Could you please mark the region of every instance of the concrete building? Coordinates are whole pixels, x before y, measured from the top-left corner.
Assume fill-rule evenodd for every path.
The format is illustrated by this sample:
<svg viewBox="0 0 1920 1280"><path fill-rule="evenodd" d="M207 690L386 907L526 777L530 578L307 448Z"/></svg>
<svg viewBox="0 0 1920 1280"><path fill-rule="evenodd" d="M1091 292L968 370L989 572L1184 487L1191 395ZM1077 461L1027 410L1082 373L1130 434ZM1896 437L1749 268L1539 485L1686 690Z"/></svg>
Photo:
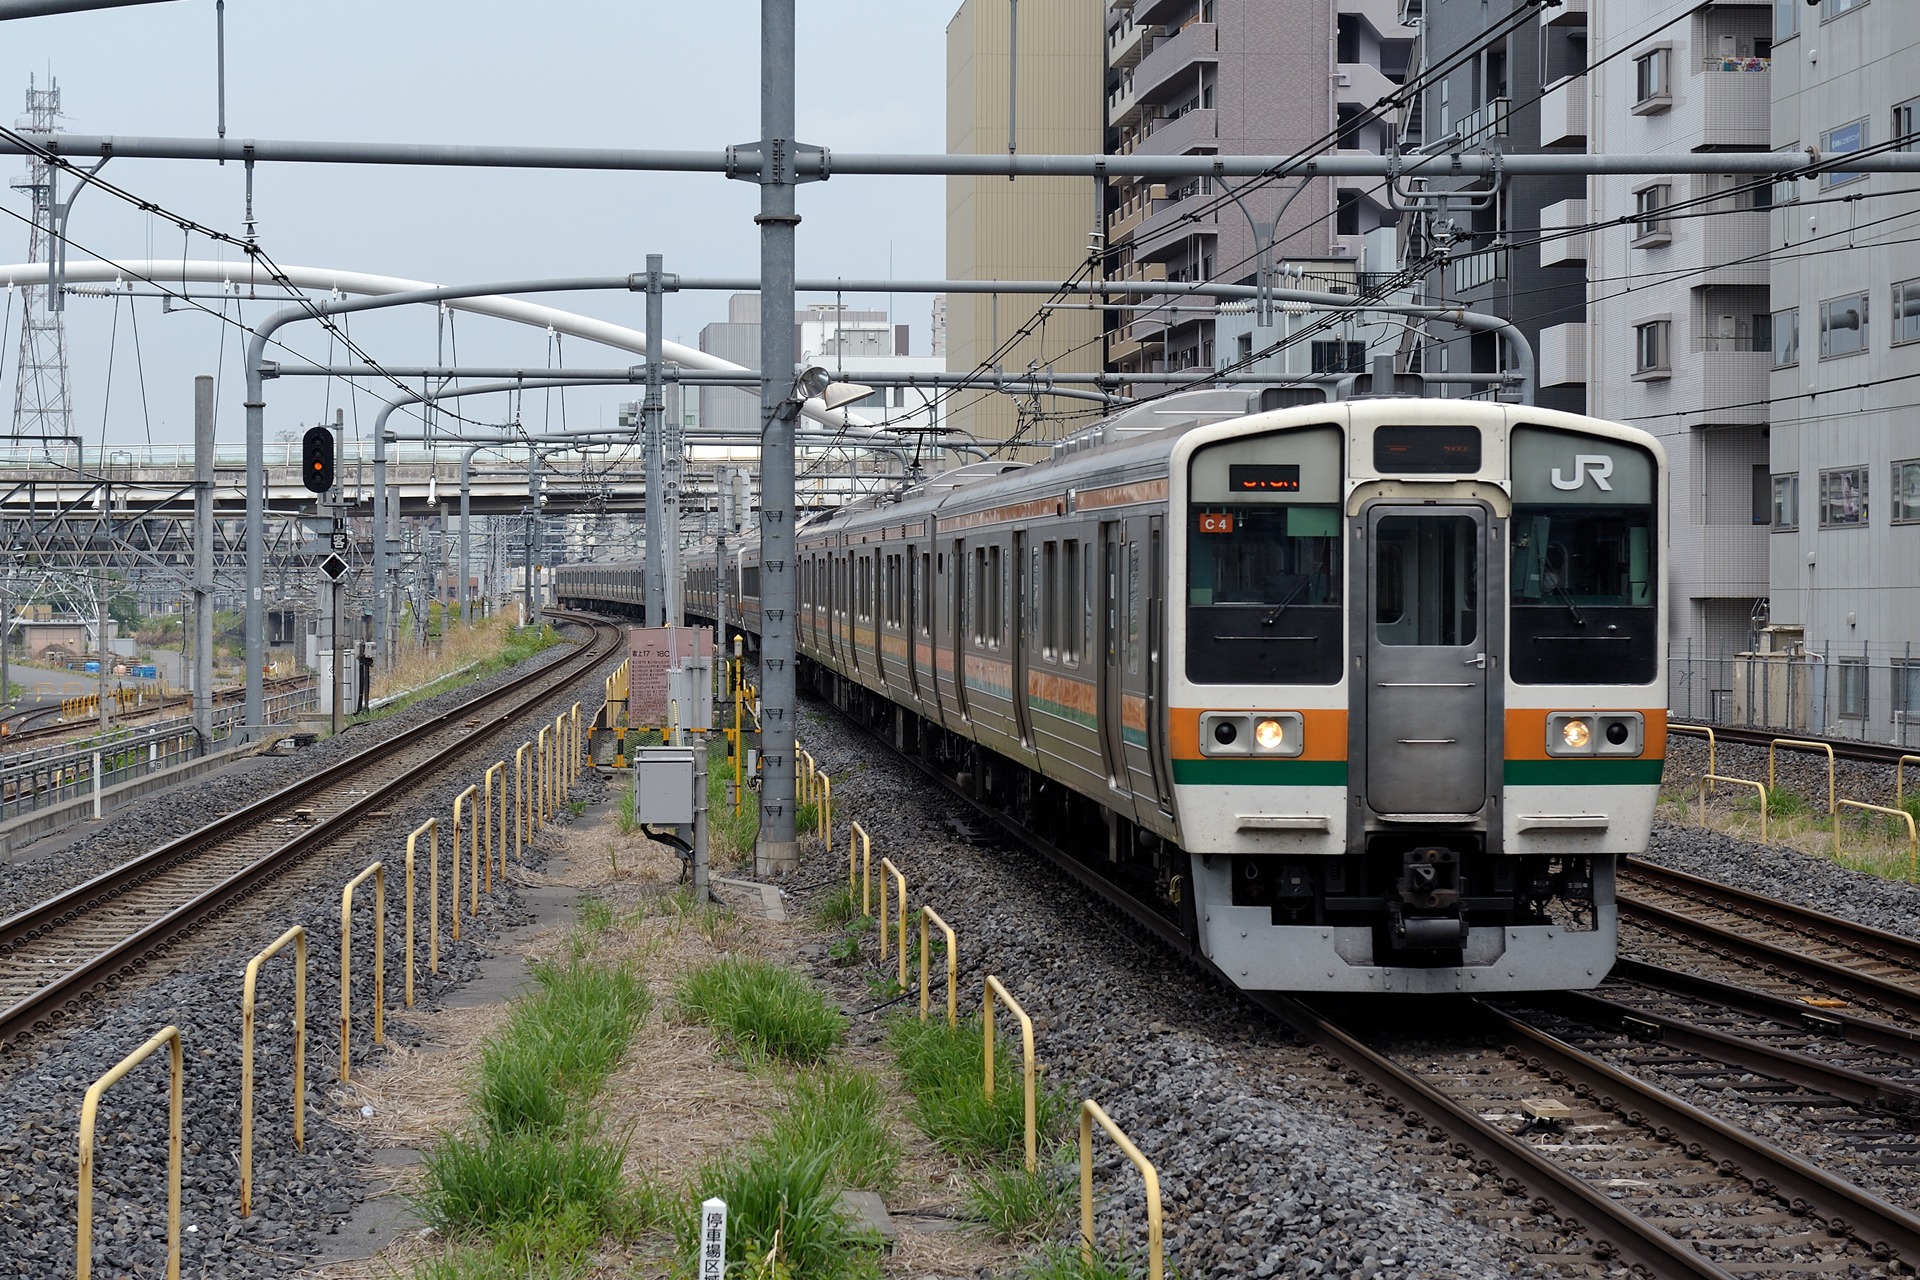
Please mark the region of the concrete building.
<svg viewBox="0 0 1920 1280"><path fill-rule="evenodd" d="M1414 37L1389 0L1115 0L1107 7L1106 50L1107 149L1116 154L1220 155L1291 155L1324 151L1384 153L1399 127L1398 111L1381 115L1374 107L1404 80ZM1291 179L1280 182L1193 180L1175 183L1115 178L1108 198L1108 277L1125 280L1254 282L1265 257L1276 271L1295 266L1310 275L1352 277L1368 234L1395 221L1380 184ZM1282 328L1227 318L1246 312L1237 306L1221 316L1205 299L1182 299L1178 303L1122 309L1108 335L1107 358L1115 372L1140 372L1224 365L1282 341Z"/></svg>
<svg viewBox="0 0 1920 1280"><path fill-rule="evenodd" d="M1669 640L1675 660L1747 649L1768 587L1768 369L1769 365L1768 184L1710 175L1597 176L1588 180L1588 310L1585 345L1589 413L1638 425L1662 438L1673 470L1667 532L1669 580L1676 599ZM1770 0L1699 5L1689 0L1610 0L1592 7L1586 111L1589 149L1596 154L1753 151L1768 147L1772 36ZM1674 667L1675 705L1723 686L1718 675L1683 665ZM1572 347L1573 337L1549 328L1542 345ZM1578 211L1562 209L1552 221L1575 226Z"/></svg>
<svg viewBox="0 0 1920 1280"><path fill-rule="evenodd" d="M758 293L733 294L728 301L728 321L708 324L701 329L698 340L699 349L749 369L760 368L760 297ZM699 421L710 430L756 432L760 429L759 395L740 389L723 387L700 387L697 392Z"/></svg>
<svg viewBox="0 0 1920 1280"><path fill-rule="evenodd" d="M1002 0L963 0L947 27L947 151L954 154L1008 154L1010 83L1015 89L1014 144L1021 153L1088 154L1103 152L1102 74L1107 0L1060 0L1018 8L1017 75L1009 67L1011 7ZM955 279L1068 280L1085 267L1100 230L1103 192L1093 179L954 177L947 179L947 277ZM959 372L995 367L1017 374L1032 365L1064 372L1096 372L1102 368L1102 313L1082 306L1040 312L1044 298L1018 295L953 294L946 301L946 368ZM1023 424L1015 399L989 391L952 395L943 422L983 440L1005 440L1019 430L1023 441L1048 442L1070 431L1080 419L1030 418ZM1042 412L1052 411L1056 402L1041 400Z"/></svg>
<svg viewBox="0 0 1920 1280"><path fill-rule="evenodd" d="M1769 582L1771 650L1804 645L1819 692L1807 717L1817 727L1874 738L1920 739L1911 726L1920 712L1920 407L1920 216L1911 175L1850 173L1840 170L1781 187L1770 221L1770 355L1763 354L1771 393ZM1816 149L1823 158L1862 148L1920 148L1920 27L1910 5L1825 0L1818 6L1779 0L1771 28L1771 138L1775 149Z"/></svg>
<svg viewBox="0 0 1920 1280"><path fill-rule="evenodd" d="M1416 259L1446 258L1423 278L1423 302L1462 307L1511 320L1533 346L1539 361L1538 405L1576 413L1586 411L1585 337L1587 233L1555 234L1586 223L1586 180L1578 175L1511 180L1489 201L1471 194L1486 187L1485 181L1434 180L1418 188L1431 198L1450 193L1429 215L1409 219L1409 248ZM1406 149L1453 139L1461 148L1497 147L1506 154L1582 153L1587 146L1587 3L1571 3L1544 10L1519 0L1475 4L1430 0L1401 0L1401 20L1419 28L1411 75L1460 64L1433 79L1401 137ZM1493 371L1512 364L1494 334L1469 332L1438 324L1427 326L1422 368L1438 372Z"/></svg>

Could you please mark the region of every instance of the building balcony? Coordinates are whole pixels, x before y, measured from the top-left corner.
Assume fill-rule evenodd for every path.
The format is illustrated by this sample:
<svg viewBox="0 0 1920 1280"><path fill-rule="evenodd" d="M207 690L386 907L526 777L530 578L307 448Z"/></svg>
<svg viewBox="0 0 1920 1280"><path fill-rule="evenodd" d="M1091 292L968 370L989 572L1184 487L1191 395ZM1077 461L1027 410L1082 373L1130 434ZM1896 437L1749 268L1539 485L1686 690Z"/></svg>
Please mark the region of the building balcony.
<svg viewBox="0 0 1920 1280"><path fill-rule="evenodd" d="M1583 322L1572 322L1541 329L1538 339L1538 381L1541 386L1584 385L1587 381L1587 325Z"/></svg>
<svg viewBox="0 0 1920 1280"><path fill-rule="evenodd" d="M1769 380L1772 366L1771 351L1752 351L1750 338L1706 338L1694 339L1694 350L1685 359L1695 374L1690 378L1692 399L1698 408L1685 416L1684 425L1689 428L1737 424L1757 425L1768 423Z"/></svg>
<svg viewBox="0 0 1920 1280"><path fill-rule="evenodd" d="M1199 179L1168 193L1168 198L1154 201L1145 219L1133 233L1136 254L1144 256L1163 248L1173 239L1188 236L1217 236L1220 211L1215 204L1216 193L1211 179ZM1188 221L1189 213L1198 213L1203 207L1207 210L1197 221Z"/></svg>
<svg viewBox="0 0 1920 1280"><path fill-rule="evenodd" d="M1218 135L1216 110L1210 108L1192 110L1172 117L1151 117L1142 123L1143 133L1133 141L1133 150L1144 154L1175 155L1185 153L1191 146L1216 143Z"/></svg>
<svg viewBox="0 0 1920 1280"><path fill-rule="evenodd" d="M1540 111L1540 145L1544 148L1585 145L1588 128L1588 82L1585 75L1564 78L1545 90L1541 98Z"/></svg>
<svg viewBox="0 0 1920 1280"><path fill-rule="evenodd" d="M1110 243L1118 243L1141 224L1152 212L1156 205L1166 201L1166 187L1155 184L1121 203L1108 217L1107 233Z"/></svg>
<svg viewBox="0 0 1920 1280"><path fill-rule="evenodd" d="M1564 0L1558 7L1545 10L1540 20L1544 27L1568 26L1586 27L1588 24L1589 0Z"/></svg>
<svg viewBox="0 0 1920 1280"><path fill-rule="evenodd" d="M1507 250L1503 247L1470 254L1453 260L1453 289L1456 294L1463 294L1498 280L1504 280L1507 275Z"/></svg>
<svg viewBox="0 0 1920 1280"><path fill-rule="evenodd" d="M1704 113L1703 137L1695 150L1762 148L1769 146L1772 99L1770 59L1727 57L1703 58L1698 74Z"/></svg>
<svg viewBox="0 0 1920 1280"><path fill-rule="evenodd" d="M1505 137L1508 132L1508 115L1510 100L1506 98L1496 98L1462 117L1458 128L1461 138L1460 147L1465 150L1479 145L1494 137Z"/></svg>
<svg viewBox="0 0 1920 1280"><path fill-rule="evenodd" d="M1133 6L1135 22L1145 24L1167 22L1182 6L1187 0L1138 0Z"/></svg>
<svg viewBox="0 0 1920 1280"><path fill-rule="evenodd" d="M1540 248L1542 267L1584 266L1588 259L1591 231L1586 229L1587 217L1587 202L1583 197L1561 201L1541 209L1539 229L1542 237Z"/></svg>
<svg viewBox="0 0 1920 1280"><path fill-rule="evenodd" d="M1108 33L1107 46L1107 64L1109 68L1123 70L1135 67L1150 47L1153 40L1163 32L1162 28L1149 24L1136 23L1130 12L1118 26Z"/></svg>
<svg viewBox="0 0 1920 1280"><path fill-rule="evenodd" d="M1370 63L1338 63L1336 70L1336 102L1370 109L1383 98L1398 92L1401 86L1388 79L1377 66Z"/></svg>
<svg viewBox="0 0 1920 1280"><path fill-rule="evenodd" d="M1197 63L1218 61L1218 25L1211 23L1191 22L1154 43L1132 74L1137 100L1144 102L1157 102L1190 87L1192 69ZM1185 77L1179 86L1171 84L1177 77Z"/></svg>

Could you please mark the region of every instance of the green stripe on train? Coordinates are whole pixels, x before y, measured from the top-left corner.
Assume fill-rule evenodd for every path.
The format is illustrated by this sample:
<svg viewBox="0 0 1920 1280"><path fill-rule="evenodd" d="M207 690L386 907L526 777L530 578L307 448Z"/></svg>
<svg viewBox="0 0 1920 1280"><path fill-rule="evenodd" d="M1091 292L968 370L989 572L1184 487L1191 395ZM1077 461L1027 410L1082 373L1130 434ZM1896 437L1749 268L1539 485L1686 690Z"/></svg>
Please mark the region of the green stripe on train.
<svg viewBox="0 0 1920 1280"><path fill-rule="evenodd" d="M1504 779L1507 786L1541 786L1658 785L1661 779L1664 761L1657 759L1604 759L1569 758L1541 760L1505 760Z"/></svg>
<svg viewBox="0 0 1920 1280"><path fill-rule="evenodd" d="M1174 781L1184 785L1345 786L1349 778L1347 761L1325 761L1272 758L1243 758L1177 759L1173 761Z"/></svg>

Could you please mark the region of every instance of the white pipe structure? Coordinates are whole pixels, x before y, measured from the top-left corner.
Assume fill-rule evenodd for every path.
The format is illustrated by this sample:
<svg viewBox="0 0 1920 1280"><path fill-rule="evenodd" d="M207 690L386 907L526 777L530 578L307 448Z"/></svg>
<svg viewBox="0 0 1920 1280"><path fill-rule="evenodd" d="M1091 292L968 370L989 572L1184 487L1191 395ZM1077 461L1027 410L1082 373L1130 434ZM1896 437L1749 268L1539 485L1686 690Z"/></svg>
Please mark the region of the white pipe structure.
<svg viewBox="0 0 1920 1280"><path fill-rule="evenodd" d="M243 300L289 305L298 299L283 286L367 296L412 292L442 287L426 281L323 267L281 266L277 278L261 279L244 263L209 260L130 260L123 262L80 260L67 262L64 274L66 284L114 283L131 279L160 285L221 284L232 286ZM648 350L647 334L640 330L553 307L500 296L448 299L438 305L549 330L615 348L643 354ZM659 349L664 360L684 368L730 372L749 372L745 367L691 347L663 340ZM9 285L47 285L52 267L47 263L0 264L0 276ZM828 411L817 398L802 407L807 417L836 428L876 425L863 416L844 409ZM267 296L255 295L254 290L271 290Z"/></svg>

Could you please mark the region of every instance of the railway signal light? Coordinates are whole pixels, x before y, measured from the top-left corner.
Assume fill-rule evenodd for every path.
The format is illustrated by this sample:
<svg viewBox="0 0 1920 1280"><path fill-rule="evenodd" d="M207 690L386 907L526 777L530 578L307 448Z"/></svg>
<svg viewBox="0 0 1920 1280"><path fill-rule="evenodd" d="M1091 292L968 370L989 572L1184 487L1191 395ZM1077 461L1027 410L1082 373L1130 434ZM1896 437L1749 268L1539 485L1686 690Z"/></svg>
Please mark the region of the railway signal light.
<svg viewBox="0 0 1920 1280"><path fill-rule="evenodd" d="M323 495L334 486L335 441L331 430L324 426L315 426L307 431L303 439L302 466L304 485L312 492Z"/></svg>

